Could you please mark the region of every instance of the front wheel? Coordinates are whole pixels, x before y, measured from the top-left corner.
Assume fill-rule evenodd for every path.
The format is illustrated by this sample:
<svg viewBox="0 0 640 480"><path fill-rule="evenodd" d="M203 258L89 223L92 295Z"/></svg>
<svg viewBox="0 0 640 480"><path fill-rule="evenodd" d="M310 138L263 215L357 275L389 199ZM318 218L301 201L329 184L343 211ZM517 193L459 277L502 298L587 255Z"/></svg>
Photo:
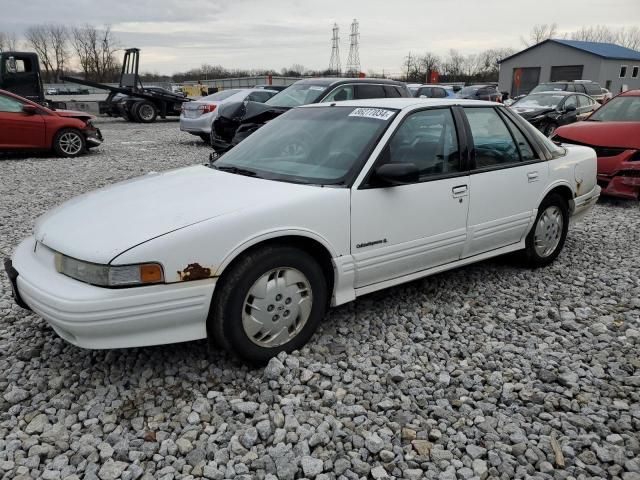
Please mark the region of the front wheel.
<svg viewBox="0 0 640 480"><path fill-rule="evenodd" d="M86 150L86 142L84 137L80 131L73 129L61 129L56 135L53 142L53 149L56 155L60 157L75 157L83 154Z"/></svg>
<svg viewBox="0 0 640 480"><path fill-rule="evenodd" d="M544 127L543 132L545 136L550 137L554 134L556 129L557 129L557 125L550 123Z"/></svg>
<svg viewBox="0 0 640 480"><path fill-rule="evenodd" d="M526 246L524 252L524 256L528 265L535 268L548 265L555 260L561 251L564 245L568 231L569 221L569 209L566 201L560 194L552 193L543 200L539 207L535 223L528 235L526 239Z"/></svg>
<svg viewBox="0 0 640 480"><path fill-rule="evenodd" d="M208 320L208 330L211 338L231 353L250 363L263 363L283 350L289 352L300 348L310 339L325 313L327 304L327 283L320 266L308 253L293 247L283 246L270 246L249 253L235 263L227 273L222 276L216 290Z"/></svg>

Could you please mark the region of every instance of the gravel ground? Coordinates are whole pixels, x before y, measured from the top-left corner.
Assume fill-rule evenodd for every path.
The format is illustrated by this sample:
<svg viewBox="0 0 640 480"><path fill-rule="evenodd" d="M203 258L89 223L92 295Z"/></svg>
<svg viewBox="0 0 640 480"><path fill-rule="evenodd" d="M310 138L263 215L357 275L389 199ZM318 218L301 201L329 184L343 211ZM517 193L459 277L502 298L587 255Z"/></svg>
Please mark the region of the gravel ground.
<svg viewBox="0 0 640 480"><path fill-rule="evenodd" d="M486 262L374 294L332 311L310 344L301 351L273 359L265 369L249 369L201 342L127 350L89 351L69 345L56 336L44 321L12 304L7 278L0 274L0 477L8 479L42 478L129 479L145 478L340 479L601 478L640 480L640 210L637 202L602 201L586 221L572 229L564 252L552 266L534 271L522 269L508 258ZM0 158L0 250L6 255L31 231L36 216L75 194L150 171L207 161L208 150L199 139L179 132L176 121L147 125L102 120L106 143L93 154L69 161L47 157Z"/></svg>

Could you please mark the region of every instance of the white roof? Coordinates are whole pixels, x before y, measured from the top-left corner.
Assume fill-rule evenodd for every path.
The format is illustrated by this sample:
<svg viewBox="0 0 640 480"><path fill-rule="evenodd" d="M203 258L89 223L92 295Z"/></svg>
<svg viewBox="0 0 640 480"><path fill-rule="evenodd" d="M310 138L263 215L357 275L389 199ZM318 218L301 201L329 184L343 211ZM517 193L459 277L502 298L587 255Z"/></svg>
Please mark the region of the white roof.
<svg viewBox="0 0 640 480"><path fill-rule="evenodd" d="M314 108L332 105L360 107L370 107L400 109L415 108L434 106L450 106L454 105L469 106L477 106L484 105L488 106L503 105L499 103L486 101L454 98L448 99L420 98L403 97L401 98L367 99L361 100L352 100L336 102L326 102L306 105L302 108Z"/></svg>

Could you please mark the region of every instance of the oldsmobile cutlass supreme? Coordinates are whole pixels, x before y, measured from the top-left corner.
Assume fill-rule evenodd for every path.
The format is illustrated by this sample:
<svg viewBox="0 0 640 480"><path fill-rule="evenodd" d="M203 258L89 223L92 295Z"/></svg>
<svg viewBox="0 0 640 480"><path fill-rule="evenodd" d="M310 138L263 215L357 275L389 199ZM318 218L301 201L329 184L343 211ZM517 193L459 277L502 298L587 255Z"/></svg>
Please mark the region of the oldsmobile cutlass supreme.
<svg viewBox="0 0 640 480"><path fill-rule="evenodd" d="M309 340L329 306L342 304L370 292L517 250L531 267L550 264L563 249L570 221L585 215L598 199L600 190L596 183L596 155L590 147L556 145L517 115L497 103L479 101L399 98L311 105L291 110L269 123L208 166L194 166L141 177L87 193L58 206L38 220L33 236L21 242L6 265L18 303L42 316L64 340L85 348L118 348L188 341L207 337L248 362L262 362L281 351L298 349Z"/></svg>

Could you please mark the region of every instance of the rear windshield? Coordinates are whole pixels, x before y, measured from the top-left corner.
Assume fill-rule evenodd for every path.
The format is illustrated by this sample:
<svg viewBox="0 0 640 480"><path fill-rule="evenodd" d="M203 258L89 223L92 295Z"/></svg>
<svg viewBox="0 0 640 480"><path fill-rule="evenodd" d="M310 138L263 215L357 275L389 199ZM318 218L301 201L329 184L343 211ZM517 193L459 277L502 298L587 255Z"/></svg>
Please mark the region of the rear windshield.
<svg viewBox="0 0 640 480"><path fill-rule="evenodd" d="M285 107L289 108L314 103L316 103L327 88L326 86L305 84L294 84L270 98L265 104L277 107Z"/></svg>
<svg viewBox="0 0 640 480"><path fill-rule="evenodd" d="M239 89L230 89L228 90L224 90L211 95L209 95L200 99L200 100L209 101L220 101L225 99L237 93L243 91Z"/></svg>
<svg viewBox="0 0 640 480"><path fill-rule="evenodd" d="M567 84L557 83L542 83L535 87L531 92L532 93L551 91L563 91L567 90Z"/></svg>

